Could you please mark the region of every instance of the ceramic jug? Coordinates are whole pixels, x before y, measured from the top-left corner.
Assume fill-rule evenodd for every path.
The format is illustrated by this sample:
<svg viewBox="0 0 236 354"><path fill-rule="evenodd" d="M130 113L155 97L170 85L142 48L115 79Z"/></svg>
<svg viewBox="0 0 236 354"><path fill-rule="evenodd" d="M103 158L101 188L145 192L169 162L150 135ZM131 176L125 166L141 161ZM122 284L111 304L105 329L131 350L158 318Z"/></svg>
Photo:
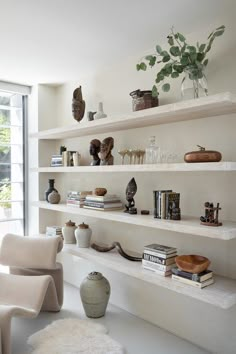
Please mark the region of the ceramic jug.
<svg viewBox="0 0 236 354"><path fill-rule="evenodd" d="M75 230L75 235L78 247L83 248L88 248L90 247L90 243L92 232L92 231L87 224L83 223L77 226L79 227Z"/></svg>
<svg viewBox="0 0 236 354"><path fill-rule="evenodd" d="M74 233L76 229L75 222L72 222L70 219L69 221L64 224L66 225L62 228L62 232L64 239L64 243L67 244L72 244L76 243L76 241Z"/></svg>

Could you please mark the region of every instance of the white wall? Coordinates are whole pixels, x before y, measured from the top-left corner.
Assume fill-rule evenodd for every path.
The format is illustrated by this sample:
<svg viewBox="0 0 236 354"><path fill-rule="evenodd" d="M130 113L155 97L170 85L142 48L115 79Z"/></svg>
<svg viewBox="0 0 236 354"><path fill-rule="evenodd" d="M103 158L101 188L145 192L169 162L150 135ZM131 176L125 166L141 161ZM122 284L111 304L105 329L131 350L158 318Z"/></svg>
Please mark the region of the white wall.
<svg viewBox="0 0 236 354"><path fill-rule="evenodd" d="M236 352L235 328L236 324L236 308L225 311L164 289L129 277L66 255L62 255L66 280L78 286L89 270L100 270L110 280L112 287L111 302L209 350L221 354L232 354ZM204 214L203 205L205 201L220 202L222 209L220 219L236 220L235 199L236 201L235 173L215 172L217 173L192 173L110 174L55 175L56 185L64 200L68 189L82 190L93 189L98 186L104 186L112 193L117 193L125 203L125 188L130 179L134 176L139 187L135 198L137 209L152 209L152 190L170 188L181 193L181 205L182 213L197 216ZM194 150L197 143L207 148L221 151L225 161L236 161L236 148L235 138L236 124L235 115L231 115L125 131L108 134L71 139L48 147L44 145L41 150L42 160L54 150L56 151L63 142L69 149L81 151L83 164L89 164L90 158L88 150L90 140L94 138L102 139L111 134L115 141L114 156L116 165L121 162L117 151L124 148L147 147L149 135L156 135L159 146L162 150L176 151L183 156L185 152ZM96 77L82 78L75 82L70 82L55 88L41 85L40 89L45 93L45 101L40 104L45 109L48 97L53 98L54 107L39 116L41 130L56 126L75 124L71 114L71 101L73 91L78 85L82 85L83 95L86 102L86 110L96 110L99 101L104 101L104 109L107 114L129 113L131 109L131 99L128 93L135 89L148 89L153 85L154 69L144 73L137 73L134 66L145 51L145 47L139 56L127 56L127 61L116 66L108 67L106 71L98 73ZM188 253L203 254L211 260L211 268L216 272L236 279L236 240L228 241L221 241L200 237L115 223L77 217L48 211L41 213L40 231L42 232L46 225L63 224L70 218L78 223L88 222L93 231L93 241L101 241L107 243L119 240L124 248L141 252L144 245L153 242L176 246L180 254ZM210 94L225 91L236 92L236 74L234 69L236 56L235 35L235 26L228 14L219 21L215 19L212 25L198 33L189 37L203 42L210 30L221 24L227 24L226 33L214 43L211 54L211 59L207 73ZM170 94L160 96L161 104L180 100L180 81L171 80L172 90ZM47 174L40 178L39 194L42 200L47 186L47 179L54 176Z"/></svg>

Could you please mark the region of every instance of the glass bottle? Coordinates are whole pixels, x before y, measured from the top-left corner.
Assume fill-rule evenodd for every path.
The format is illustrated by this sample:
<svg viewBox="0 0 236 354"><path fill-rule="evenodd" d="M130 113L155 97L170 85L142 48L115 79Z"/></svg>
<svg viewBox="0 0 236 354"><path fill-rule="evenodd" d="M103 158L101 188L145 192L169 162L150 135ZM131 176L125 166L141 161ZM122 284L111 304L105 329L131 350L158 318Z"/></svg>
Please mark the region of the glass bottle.
<svg viewBox="0 0 236 354"><path fill-rule="evenodd" d="M57 192L58 192L54 187L55 179L50 179L48 180L49 184L49 188L46 190L45 194L45 198L47 202L49 202L48 197L50 193L54 191Z"/></svg>
<svg viewBox="0 0 236 354"><path fill-rule="evenodd" d="M147 147L145 151L146 155L145 156L145 160L146 164L155 164L160 162L160 150L159 148L156 144L156 138L155 136L151 136L149 139L150 143L148 147Z"/></svg>

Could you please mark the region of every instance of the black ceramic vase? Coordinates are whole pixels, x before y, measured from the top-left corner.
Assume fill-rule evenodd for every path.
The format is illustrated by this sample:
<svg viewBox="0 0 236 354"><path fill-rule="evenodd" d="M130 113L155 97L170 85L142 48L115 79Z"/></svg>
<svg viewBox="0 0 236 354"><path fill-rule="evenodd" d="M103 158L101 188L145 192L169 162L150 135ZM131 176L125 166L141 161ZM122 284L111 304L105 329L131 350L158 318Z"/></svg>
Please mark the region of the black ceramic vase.
<svg viewBox="0 0 236 354"><path fill-rule="evenodd" d="M58 192L54 187L55 179L50 179L48 180L49 184L49 188L45 191L45 198L47 202L49 202L48 197L50 193L54 191Z"/></svg>

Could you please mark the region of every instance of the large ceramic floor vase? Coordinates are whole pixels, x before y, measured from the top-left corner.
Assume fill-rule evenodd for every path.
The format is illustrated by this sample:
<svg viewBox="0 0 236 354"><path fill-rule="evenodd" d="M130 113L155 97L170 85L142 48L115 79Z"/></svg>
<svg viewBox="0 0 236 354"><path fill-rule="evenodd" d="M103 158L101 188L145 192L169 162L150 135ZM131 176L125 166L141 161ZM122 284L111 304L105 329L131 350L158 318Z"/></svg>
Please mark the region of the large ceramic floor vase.
<svg viewBox="0 0 236 354"><path fill-rule="evenodd" d="M80 294L82 303L87 317L94 318L98 318L104 316L106 310L110 295L110 285L108 281L101 273L97 272L92 272L82 281L80 288Z"/></svg>

